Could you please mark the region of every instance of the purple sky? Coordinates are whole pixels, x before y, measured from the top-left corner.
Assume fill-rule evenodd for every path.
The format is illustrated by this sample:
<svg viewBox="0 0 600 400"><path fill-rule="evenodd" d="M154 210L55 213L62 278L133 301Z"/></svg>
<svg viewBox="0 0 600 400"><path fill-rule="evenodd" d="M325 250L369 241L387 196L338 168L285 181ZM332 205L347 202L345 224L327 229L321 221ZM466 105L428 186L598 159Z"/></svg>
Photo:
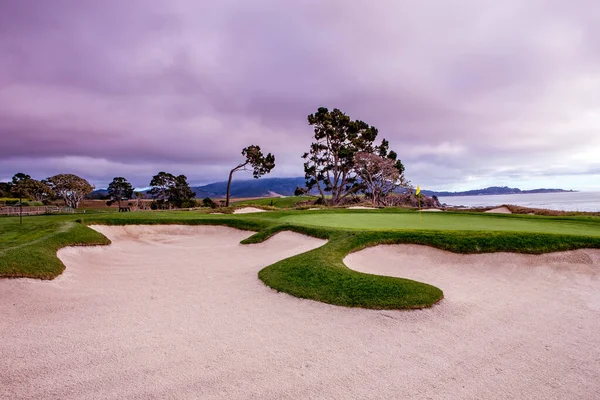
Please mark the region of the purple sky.
<svg viewBox="0 0 600 400"><path fill-rule="evenodd" d="M102 188L115 176L125 176L138 186L146 186L152 175L161 170L186 174L193 184L224 180L245 146L255 144L276 155L277 166L271 176L302 176L301 154L309 148L312 131L305 118L320 106L340 108L351 116L375 125L404 161L408 180L427 188L460 189L498 185L600 189L600 2L596 0L459 0L297 1L109 0L97 1L63 0L44 1L0 0L0 181L22 171L40 179L59 172L77 173Z"/></svg>

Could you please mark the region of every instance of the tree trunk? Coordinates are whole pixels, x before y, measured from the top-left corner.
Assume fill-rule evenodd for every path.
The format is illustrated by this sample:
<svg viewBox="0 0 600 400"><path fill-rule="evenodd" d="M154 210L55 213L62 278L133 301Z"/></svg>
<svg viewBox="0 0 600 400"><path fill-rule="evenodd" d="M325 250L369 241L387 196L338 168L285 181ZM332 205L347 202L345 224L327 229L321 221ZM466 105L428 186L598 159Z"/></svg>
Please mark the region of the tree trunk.
<svg viewBox="0 0 600 400"><path fill-rule="evenodd" d="M319 192L321 196L322 202L322 204L325 204L325 195L317 178L317 174L315 172L314 176ZM310 196L310 191L309 194Z"/></svg>
<svg viewBox="0 0 600 400"><path fill-rule="evenodd" d="M237 167L230 171L227 188L226 197L226 207L229 207L230 201L230 188L232 180L233 173L236 171Z"/></svg>

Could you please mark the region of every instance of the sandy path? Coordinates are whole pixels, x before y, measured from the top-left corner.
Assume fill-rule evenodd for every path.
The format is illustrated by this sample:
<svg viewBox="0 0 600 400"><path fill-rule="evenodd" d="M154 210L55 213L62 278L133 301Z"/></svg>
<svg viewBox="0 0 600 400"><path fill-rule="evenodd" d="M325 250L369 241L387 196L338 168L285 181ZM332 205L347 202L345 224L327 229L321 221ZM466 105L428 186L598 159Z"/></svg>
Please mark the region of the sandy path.
<svg viewBox="0 0 600 400"><path fill-rule="evenodd" d="M444 290L445 299L431 310L404 314L384 313L397 320L397 335L405 350L404 361L394 361L396 365L411 368L407 360L423 365L421 381L413 390L424 398L547 399L600 399L600 250L583 250L537 256L502 253L479 255L458 255L423 246L409 245L396 245L371 248L349 255L345 261L349 267L363 272L409 278L430 283ZM408 379L418 380L418 368L401 372Z"/></svg>
<svg viewBox="0 0 600 400"><path fill-rule="evenodd" d="M600 310L598 294L598 253L593 254L596 264L571 269L526 267L532 275L505 268L507 275L489 268L478 271L479 265L448 264L449 272L423 267L426 280L443 287L447 298L434 309L408 312L348 309L295 298L266 288L255 275L264 265L320 245L322 241L287 232L281 233L263 244L244 246L238 242L251 234L221 227L110 227L97 228L114 241L112 246L63 249L60 254L68 269L55 281L0 280L0 399L189 399L420 399L597 398L600 393L598 316ZM377 248L350 255L349 260L354 268L362 267L381 273L409 273L412 269L399 267L397 261L429 260L418 254L406 257ZM520 281L541 282L525 291ZM476 284L467 288L459 280ZM380 259L369 256L375 250Z"/></svg>

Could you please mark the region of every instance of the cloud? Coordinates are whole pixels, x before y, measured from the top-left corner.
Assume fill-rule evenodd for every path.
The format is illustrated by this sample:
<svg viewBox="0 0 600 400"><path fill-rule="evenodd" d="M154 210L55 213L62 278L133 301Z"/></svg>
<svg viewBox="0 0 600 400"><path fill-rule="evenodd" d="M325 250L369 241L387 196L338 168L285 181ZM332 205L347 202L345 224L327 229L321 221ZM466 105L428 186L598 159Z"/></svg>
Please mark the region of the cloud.
<svg viewBox="0 0 600 400"><path fill-rule="evenodd" d="M568 182L568 176L588 174L593 180L600 146L600 27L600 3L590 0L466 1L317 1L281 2L273 0L205 2L170 0L81 2L74 0L56 0L31 7L18 0L6 0L0 6L0 178L6 178L21 170L43 178L53 172L75 171L104 186L115 175L127 175L137 185L145 185L152 175L162 169L185 174L195 183L221 180L238 160L243 147L255 143L277 156L276 176L302 176L302 155L310 143L311 130L305 118L319 106L336 107L377 127L405 162L408 178L425 186L447 188L511 180L534 185L543 170Z"/></svg>

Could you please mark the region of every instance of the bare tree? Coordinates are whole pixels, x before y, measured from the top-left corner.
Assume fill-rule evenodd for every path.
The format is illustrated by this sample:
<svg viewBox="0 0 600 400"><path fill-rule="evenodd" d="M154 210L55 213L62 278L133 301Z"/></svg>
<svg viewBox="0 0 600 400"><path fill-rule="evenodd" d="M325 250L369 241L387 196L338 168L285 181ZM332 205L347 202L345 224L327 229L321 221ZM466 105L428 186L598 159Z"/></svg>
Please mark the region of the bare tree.
<svg viewBox="0 0 600 400"><path fill-rule="evenodd" d="M144 201L147 197L145 193L141 192L134 192L135 201L137 211L138 210L145 210L147 209L147 205Z"/></svg>
<svg viewBox="0 0 600 400"><path fill-rule="evenodd" d="M389 194L394 192L398 187L407 184L403 174L398 168L397 163L394 159L366 152L357 152L354 157L354 163L356 172L365 193L373 198L373 205L378 205L383 203L383 199Z"/></svg>

